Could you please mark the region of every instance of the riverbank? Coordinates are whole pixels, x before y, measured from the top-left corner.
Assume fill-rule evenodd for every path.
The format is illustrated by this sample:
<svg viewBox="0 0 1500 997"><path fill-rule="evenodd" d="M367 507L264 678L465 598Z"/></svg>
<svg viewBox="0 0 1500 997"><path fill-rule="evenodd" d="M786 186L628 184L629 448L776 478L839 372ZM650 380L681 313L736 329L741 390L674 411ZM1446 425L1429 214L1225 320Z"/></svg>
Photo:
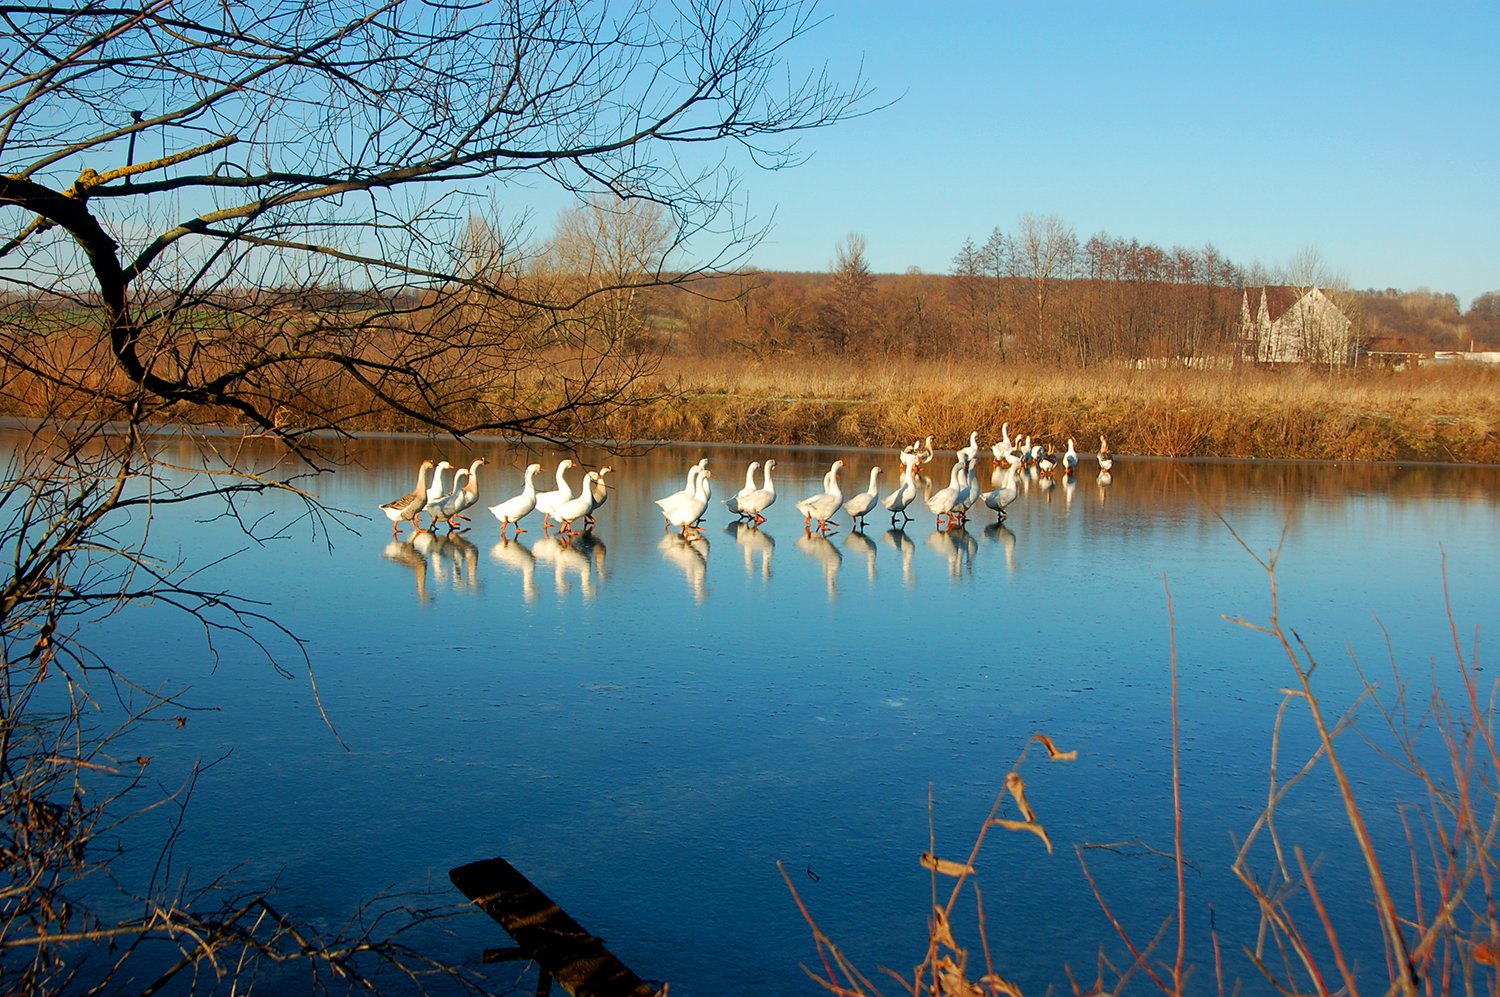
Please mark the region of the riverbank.
<svg viewBox="0 0 1500 997"><path fill-rule="evenodd" d="M1061 449L1072 436L1084 452L1096 449L1102 433L1115 453L1175 457L1500 463L1500 372L1477 367L1330 374L1303 369L1145 370L1110 368L1070 371L1029 367L908 362L856 363L791 360L761 364L724 361L669 361L649 386L659 398L615 415L611 428L618 438L891 447L931 433L942 447L962 445L975 430L984 446L999 439L1002 427Z"/></svg>

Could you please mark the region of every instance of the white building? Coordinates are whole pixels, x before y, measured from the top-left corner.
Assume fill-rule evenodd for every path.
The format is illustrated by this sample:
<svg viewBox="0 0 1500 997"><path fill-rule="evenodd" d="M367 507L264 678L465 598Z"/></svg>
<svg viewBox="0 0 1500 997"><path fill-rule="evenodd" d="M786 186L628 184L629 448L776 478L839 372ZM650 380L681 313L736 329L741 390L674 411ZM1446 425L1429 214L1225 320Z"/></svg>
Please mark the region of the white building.
<svg viewBox="0 0 1500 997"><path fill-rule="evenodd" d="M1295 288L1267 287L1260 290L1259 307L1253 318L1250 311L1248 288L1242 295L1241 336L1250 356L1261 363L1315 363L1332 366L1349 366L1355 361L1355 346L1351 320L1316 286L1299 296Z"/></svg>

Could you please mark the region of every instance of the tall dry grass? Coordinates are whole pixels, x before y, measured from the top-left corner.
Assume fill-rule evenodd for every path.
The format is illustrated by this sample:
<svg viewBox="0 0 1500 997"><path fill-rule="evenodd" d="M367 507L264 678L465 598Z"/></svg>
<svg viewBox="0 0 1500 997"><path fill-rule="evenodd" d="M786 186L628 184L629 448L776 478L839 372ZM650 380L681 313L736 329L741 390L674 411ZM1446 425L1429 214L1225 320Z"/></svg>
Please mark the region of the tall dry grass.
<svg viewBox="0 0 1500 997"><path fill-rule="evenodd" d="M986 445L998 439L1003 425L1060 449L1071 436L1083 451L1094 450L1102 433L1117 454L1153 456L1500 463L1500 371L1475 364L1405 371L1333 372L1299 368L1146 369L1098 366L1083 371L1041 366L891 358L876 360L780 356L764 361L610 355L557 348L512 348L495 356L467 349L446 368L425 369L378 386L391 405L372 401L369 388L336 363L278 367L246 387L251 400L291 421L336 425L345 430L424 430L423 414L437 413L446 424L518 425L533 413L553 413L540 423L547 433L599 438L890 447L932 434L943 448L962 446L976 430ZM102 404L129 405L135 395L96 336L59 319L56 328L38 328L35 317L11 327L16 337L3 351L0 414L81 413ZM211 376L239 359L210 345L192 355L199 376ZM356 351L400 358L401 344L366 335ZM204 408L194 418L235 422L237 413Z"/></svg>
<svg viewBox="0 0 1500 997"><path fill-rule="evenodd" d="M1021 365L985 366L938 361L845 362L787 358L765 363L730 363L668 358L656 387L666 398L624 413L619 425L631 438L887 447L933 433L942 447L963 445L974 430L985 444L998 440L1003 425L1061 449L1072 436L1083 450L1094 450L1102 433L1117 454L1335 460L1425 460L1476 463L1500 463L1500 372L1476 367L1329 374L1305 368L1278 370L1250 367L1218 370L1095 368L1083 372Z"/></svg>

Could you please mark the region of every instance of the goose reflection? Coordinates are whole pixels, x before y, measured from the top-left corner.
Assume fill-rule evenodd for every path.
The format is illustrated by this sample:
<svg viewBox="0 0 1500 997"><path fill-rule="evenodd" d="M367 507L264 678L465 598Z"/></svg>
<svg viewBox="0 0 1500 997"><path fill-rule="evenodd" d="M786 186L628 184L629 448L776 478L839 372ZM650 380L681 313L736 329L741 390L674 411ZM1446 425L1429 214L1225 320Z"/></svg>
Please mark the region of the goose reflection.
<svg viewBox="0 0 1500 997"><path fill-rule="evenodd" d="M533 555L539 563L551 565L554 569L555 589L558 595L565 595L573 589L572 579L576 578L580 590L585 600L593 599L594 591L593 565L589 558L573 544L555 536L546 536L536 541L532 549Z"/></svg>
<svg viewBox="0 0 1500 997"><path fill-rule="evenodd" d="M478 549L474 543L458 533L448 532L440 536L430 535L425 552L436 582L440 584L446 584L457 591L477 592L480 587L478 577Z"/></svg>
<svg viewBox="0 0 1500 997"><path fill-rule="evenodd" d="M606 566L606 558L607 550L606 546L591 529L586 531L571 538L570 544L573 549L583 554L591 564L596 578L602 582L607 579Z"/></svg>
<svg viewBox="0 0 1500 997"><path fill-rule="evenodd" d="M1101 505L1107 496L1107 492L1108 488L1112 482L1112 473L1109 471L1100 471L1097 477L1096 483L1099 489L1099 494Z"/></svg>
<svg viewBox="0 0 1500 997"><path fill-rule="evenodd" d="M1015 553L1016 534L1008 527L999 523L985 527L983 534L986 539L998 543L1003 552L1008 573L1014 574L1017 568Z"/></svg>
<svg viewBox="0 0 1500 997"><path fill-rule="evenodd" d="M706 577L706 565L710 546L706 536L690 541L686 540L681 533L667 532L657 545L666 560L678 566L687 580L696 602L702 603L707 596Z"/></svg>
<svg viewBox="0 0 1500 997"><path fill-rule="evenodd" d="M537 594L534 577L536 560L530 549L518 539L504 538L490 549L490 559L521 575L523 601L530 603L535 601Z"/></svg>
<svg viewBox="0 0 1500 997"><path fill-rule="evenodd" d="M381 553L387 559L410 568L414 574L417 598L422 603L428 602L431 597L427 589L427 577L428 573L427 558L413 546L413 539L395 539L388 543Z"/></svg>
<svg viewBox="0 0 1500 997"><path fill-rule="evenodd" d="M809 556L822 567L829 600L837 598L837 575L842 562L842 552L822 533L809 533L805 532L796 542L797 548Z"/></svg>
<svg viewBox="0 0 1500 997"><path fill-rule="evenodd" d="M843 547L852 554L863 558L867 566L867 576L869 583L873 586L876 581L876 547L874 541L860 531L853 531L845 537Z"/></svg>
<svg viewBox="0 0 1500 997"><path fill-rule="evenodd" d="M1067 474L1062 477L1061 488L1063 493L1065 509L1071 509L1071 507L1077 485L1074 474Z"/></svg>
<svg viewBox="0 0 1500 997"><path fill-rule="evenodd" d="M731 536L743 552L746 577L755 577L755 561L758 555L760 563L760 574L763 580L769 580L771 576L771 563L775 545L774 538L747 522L730 523L725 532Z"/></svg>
<svg viewBox="0 0 1500 997"><path fill-rule="evenodd" d="M927 545L944 556L948 562L950 579L960 580L966 575L972 576L972 558L978 547L977 542L967 529L961 526L943 530L936 530L927 536Z"/></svg>
<svg viewBox="0 0 1500 997"><path fill-rule="evenodd" d="M915 586L915 576L913 568L913 560L916 545L902 527L888 529L883 535L883 540L897 551L901 566L903 585L909 589Z"/></svg>

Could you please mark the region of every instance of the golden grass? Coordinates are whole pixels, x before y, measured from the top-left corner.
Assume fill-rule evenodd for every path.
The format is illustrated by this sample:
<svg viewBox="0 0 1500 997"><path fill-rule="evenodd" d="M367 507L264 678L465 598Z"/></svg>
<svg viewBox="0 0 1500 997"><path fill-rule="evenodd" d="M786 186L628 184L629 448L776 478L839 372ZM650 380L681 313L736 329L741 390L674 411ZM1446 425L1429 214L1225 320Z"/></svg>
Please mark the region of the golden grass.
<svg viewBox="0 0 1500 997"><path fill-rule="evenodd" d="M534 350L480 362L473 350L453 370L423 371L430 382L444 386L440 397L416 394L412 385L394 381L381 387L415 412L437 410L451 424L502 422L588 400L589 392L622 393L615 401L553 416L541 429L556 434L623 439L892 447L932 434L942 449L957 448L976 430L985 446L999 439L1002 424L1061 450L1071 436L1085 453L1095 450L1102 433L1117 454L1335 460L1500 463L1500 372L1474 364L1406 371L1325 372L1308 368L1144 369L1098 366L1083 370L947 360L865 359L779 356L766 361L682 357L616 362L599 354L578 371L578 357L542 355ZM18 327L5 355L26 360L0 369L0 414L103 414L100 406L127 404L133 393L96 337L66 329L35 337ZM339 369L311 364L265 375L246 396L291 422L321 421L349 430L422 430L421 419L377 403ZM235 412L193 411L194 421L236 421ZM210 375L201 359L194 368L199 377Z"/></svg>
<svg viewBox="0 0 1500 997"><path fill-rule="evenodd" d="M1354 374L1250 368L1216 370L1095 368L1080 372L1030 367L906 361L852 362L788 359L762 364L668 359L658 387L674 396L624 414L613 428L631 438L888 447L932 433L943 448L961 446L976 429L984 446L999 439L1002 424L1061 449L1072 436L1082 451L1093 451L1103 433L1116 454L1341 460L1427 460L1500 464L1500 371L1466 368Z"/></svg>

